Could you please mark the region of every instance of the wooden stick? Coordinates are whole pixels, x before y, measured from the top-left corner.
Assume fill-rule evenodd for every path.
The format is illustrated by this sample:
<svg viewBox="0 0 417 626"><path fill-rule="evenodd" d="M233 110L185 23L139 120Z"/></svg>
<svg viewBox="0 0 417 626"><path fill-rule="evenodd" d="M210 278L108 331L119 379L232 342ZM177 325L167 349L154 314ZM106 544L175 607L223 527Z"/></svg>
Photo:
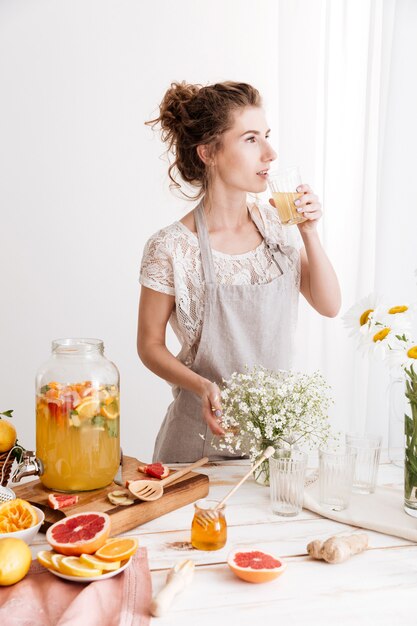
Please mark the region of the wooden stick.
<svg viewBox="0 0 417 626"><path fill-rule="evenodd" d="M223 505L231 495L233 495L235 492L242 484L253 472L261 463L270 457L276 450L270 445L264 452L260 458L251 468L244 476L233 488L212 510L215 511Z"/></svg>
<svg viewBox="0 0 417 626"><path fill-rule="evenodd" d="M205 457L192 464L187 467L177 471L167 477L158 483L164 486L172 483L177 479L190 472L194 469L206 464L209 460L208 457Z"/></svg>

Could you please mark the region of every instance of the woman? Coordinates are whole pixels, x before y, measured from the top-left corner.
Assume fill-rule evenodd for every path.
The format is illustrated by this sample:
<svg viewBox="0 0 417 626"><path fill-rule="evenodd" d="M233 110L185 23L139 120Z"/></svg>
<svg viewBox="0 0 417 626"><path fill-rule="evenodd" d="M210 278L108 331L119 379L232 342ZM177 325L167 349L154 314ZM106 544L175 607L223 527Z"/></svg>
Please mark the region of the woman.
<svg viewBox="0 0 417 626"><path fill-rule="evenodd" d="M302 192L298 209L307 219L298 225L304 246L300 251L286 244L283 229L273 208L247 204L247 194L266 191L268 170L277 156L269 142L269 131L258 90L247 84L228 82L203 87L184 83L172 83L162 101L158 118L147 123L161 126L163 139L175 157L168 174L177 188L176 172L182 184L186 183L197 190L198 206L181 219L153 235L147 243L142 260L138 331L138 355L149 369L173 385L174 397L158 435L154 452L154 462L189 462L205 456L215 459L223 458L211 445L212 436L225 434L221 426L222 410L218 383L246 366L260 365L272 370L290 368L299 291L320 314L331 317L338 313L340 306L340 292L336 275L319 241L316 226L322 213L319 201L308 185L301 185L297 191ZM165 336L168 320L183 346L177 358L166 347Z"/></svg>

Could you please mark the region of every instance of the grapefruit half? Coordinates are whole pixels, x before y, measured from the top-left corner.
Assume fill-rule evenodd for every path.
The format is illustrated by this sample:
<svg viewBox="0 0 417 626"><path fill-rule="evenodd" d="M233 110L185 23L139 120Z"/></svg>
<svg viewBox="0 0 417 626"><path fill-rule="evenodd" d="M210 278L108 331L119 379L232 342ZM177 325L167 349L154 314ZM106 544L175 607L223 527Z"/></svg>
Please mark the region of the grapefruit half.
<svg viewBox="0 0 417 626"><path fill-rule="evenodd" d="M253 583L259 583L268 582L277 578L286 570L286 564L272 555L261 551L257 549L237 548L229 554L227 562L234 574L243 580Z"/></svg>
<svg viewBox="0 0 417 626"><path fill-rule="evenodd" d="M162 479L168 476L170 472L169 467L158 462L153 464L145 465L138 465L138 471L146 474L150 476L155 478Z"/></svg>
<svg viewBox="0 0 417 626"><path fill-rule="evenodd" d="M95 552L104 544L110 533L111 525L110 517L106 513L98 512L84 512L69 516L55 523L47 530L46 539L55 551L61 554L71 556L78 556L82 554L91 554Z"/></svg>

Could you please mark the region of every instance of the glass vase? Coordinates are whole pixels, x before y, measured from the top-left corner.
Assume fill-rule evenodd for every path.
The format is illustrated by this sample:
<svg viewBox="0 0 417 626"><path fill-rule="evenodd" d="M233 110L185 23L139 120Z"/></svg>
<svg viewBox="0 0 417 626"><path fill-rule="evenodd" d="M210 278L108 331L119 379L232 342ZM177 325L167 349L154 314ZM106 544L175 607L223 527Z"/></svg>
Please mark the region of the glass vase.
<svg viewBox="0 0 417 626"><path fill-rule="evenodd" d="M255 470L253 474L255 482L261 485L269 487L270 485L270 470L269 459L264 460L260 466ZM262 440L261 446L259 447L258 454L258 458L265 451L267 447L271 446L276 449L281 449L285 447L282 440Z"/></svg>
<svg viewBox="0 0 417 626"><path fill-rule="evenodd" d="M412 369L406 370L407 374L405 385L405 395L409 404L407 413L405 415L405 453L404 476L404 506L405 512L414 517L417 517L417 374Z"/></svg>
<svg viewBox="0 0 417 626"><path fill-rule="evenodd" d="M404 448L405 444L404 431L404 416L408 409L408 404L405 392L405 382L404 377L399 376L392 377L388 389L389 424L388 425L388 454L390 462L396 466L400 467L404 467Z"/></svg>

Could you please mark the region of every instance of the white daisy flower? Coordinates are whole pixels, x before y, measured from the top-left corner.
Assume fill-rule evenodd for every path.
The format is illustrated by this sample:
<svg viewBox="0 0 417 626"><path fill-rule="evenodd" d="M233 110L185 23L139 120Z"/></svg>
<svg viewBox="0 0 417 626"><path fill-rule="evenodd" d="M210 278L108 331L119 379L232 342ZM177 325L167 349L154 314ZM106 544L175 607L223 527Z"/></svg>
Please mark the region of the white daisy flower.
<svg viewBox="0 0 417 626"><path fill-rule="evenodd" d="M350 308L342 317L342 319L346 328L350 329L349 336L358 335L358 338L361 338L359 334L362 328L362 332L366 332L366 325L368 324L370 317L377 307L381 306L383 300L377 294L371 293Z"/></svg>
<svg viewBox="0 0 417 626"><path fill-rule="evenodd" d="M388 354L388 362L391 367L395 369L403 368L409 369L413 365L415 370L417 371L417 342L413 341L409 339L403 340L397 337L396 341L392 346Z"/></svg>

